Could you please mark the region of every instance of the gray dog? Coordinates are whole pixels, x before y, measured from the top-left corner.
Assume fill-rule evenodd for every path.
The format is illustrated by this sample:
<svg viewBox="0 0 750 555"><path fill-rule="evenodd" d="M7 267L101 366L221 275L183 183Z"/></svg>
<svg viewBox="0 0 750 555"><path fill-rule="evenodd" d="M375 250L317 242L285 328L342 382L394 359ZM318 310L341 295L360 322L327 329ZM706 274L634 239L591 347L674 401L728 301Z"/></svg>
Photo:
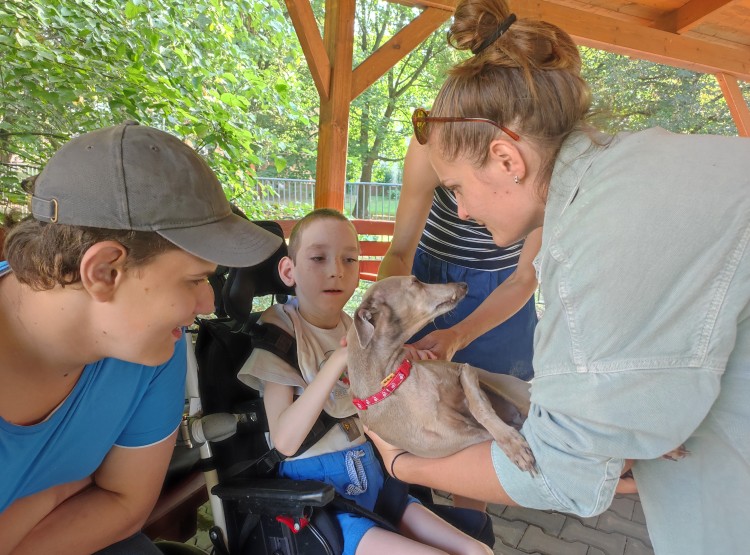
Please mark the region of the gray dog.
<svg viewBox="0 0 750 555"><path fill-rule="evenodd" d="M524 420L529 408L529 384L511 376L491 373L465 364L433 360L407 362L404 342L431 320L455 307L466 294L467 287L465 283L425 284L410 276L388 278L374 284L369 288L356 312L353 325L347 336L350 389L360 416L365 425L388 442L417 455L427 457L447 456L479 442L494 439L511 460L522 470L534 472L534 457L526 441L516 429Z"/></svg>

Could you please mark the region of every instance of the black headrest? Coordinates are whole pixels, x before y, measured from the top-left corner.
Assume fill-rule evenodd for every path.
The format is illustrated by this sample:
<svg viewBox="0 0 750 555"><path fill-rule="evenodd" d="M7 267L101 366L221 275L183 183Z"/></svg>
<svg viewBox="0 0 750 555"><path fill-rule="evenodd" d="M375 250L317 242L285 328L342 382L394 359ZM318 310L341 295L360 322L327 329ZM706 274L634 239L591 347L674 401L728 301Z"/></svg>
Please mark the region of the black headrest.
<svg viewBox="0 0 750 555"><path fill-rule="evenodd" d="M278 250L266 260L255 266L244 268L233 268L228 270L221 294L223 309L227 315L239 323L244 323L249 319L252 312L252 305L254 297L273 294L278 295L293 295L293 288L286 286L282 281L278 273L278 264L280 259L287 255L287 244L283 241ZM283 238L283 231L280 225L274 221L255 221L254 223Z"/></svg>

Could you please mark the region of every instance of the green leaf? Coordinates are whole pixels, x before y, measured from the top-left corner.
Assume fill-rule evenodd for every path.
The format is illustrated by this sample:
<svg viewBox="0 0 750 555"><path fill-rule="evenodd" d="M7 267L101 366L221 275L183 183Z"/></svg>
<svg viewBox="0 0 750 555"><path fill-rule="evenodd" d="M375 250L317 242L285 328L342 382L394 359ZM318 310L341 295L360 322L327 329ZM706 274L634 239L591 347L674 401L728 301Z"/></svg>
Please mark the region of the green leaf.
<svg viewBox="0 0 750 555"><path fill-rule="evenodd" d="M28 48L32 46L32 43L18 33L16 33L15 38L16 36L16 41L20 46L24 48Z"/></svg>
<svg viewBox="0 0 750 555"><path fill-rule="evenodd" d="M138 17L142 13L148 12L148 7L141 5L137 5L137 3L132 1L128 1L125 6L124 12L126 19L134 19Z"/></svg>
<svg viewBox="0 0 750 555"><path fill-rule="evenodd" d="M281 173L287 166L287 162L286 159L278 156L274 158L274 165L277 173Z"/></svg>

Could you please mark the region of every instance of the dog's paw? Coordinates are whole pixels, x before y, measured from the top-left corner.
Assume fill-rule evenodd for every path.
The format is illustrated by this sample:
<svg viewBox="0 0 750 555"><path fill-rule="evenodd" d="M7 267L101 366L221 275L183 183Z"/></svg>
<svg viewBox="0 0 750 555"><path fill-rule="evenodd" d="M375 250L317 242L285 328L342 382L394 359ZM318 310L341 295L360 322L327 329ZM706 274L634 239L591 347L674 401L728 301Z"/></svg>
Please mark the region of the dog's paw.
<svg viewBox="0 0 750 555"><path fill-rule="evenodd" d="M680 445L679 447L663 455L662 458L668 460L677 461L682 459L691 453L686 449L684 445Z"/></svg>
<svg viewBox="0 0 750 555"><path fill-rule="evenodd" d="M518 432L511 428L504 437L496 440L498 444L511 461L520 469L524 471L529 472L533 475L536 475L536 465L534 456L528 444L523 436Z"/></svg>

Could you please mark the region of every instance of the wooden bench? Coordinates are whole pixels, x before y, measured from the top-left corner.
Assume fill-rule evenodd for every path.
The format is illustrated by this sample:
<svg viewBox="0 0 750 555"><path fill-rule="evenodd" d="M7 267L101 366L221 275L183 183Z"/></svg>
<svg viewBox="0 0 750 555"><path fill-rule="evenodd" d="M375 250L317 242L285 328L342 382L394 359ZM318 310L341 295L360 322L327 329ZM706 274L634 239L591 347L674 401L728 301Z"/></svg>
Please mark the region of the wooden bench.
<svg viewBox="0 0 750 555"><path fill-rule="evenodd" d="M360 239L360 279L368 281L376 281L380 262L390 246L395 223L391 221L379 220L367 220L353 219L352 221ZM292 229L298 220L277 220L284 232L284 236L288 239Z"/></svg>

